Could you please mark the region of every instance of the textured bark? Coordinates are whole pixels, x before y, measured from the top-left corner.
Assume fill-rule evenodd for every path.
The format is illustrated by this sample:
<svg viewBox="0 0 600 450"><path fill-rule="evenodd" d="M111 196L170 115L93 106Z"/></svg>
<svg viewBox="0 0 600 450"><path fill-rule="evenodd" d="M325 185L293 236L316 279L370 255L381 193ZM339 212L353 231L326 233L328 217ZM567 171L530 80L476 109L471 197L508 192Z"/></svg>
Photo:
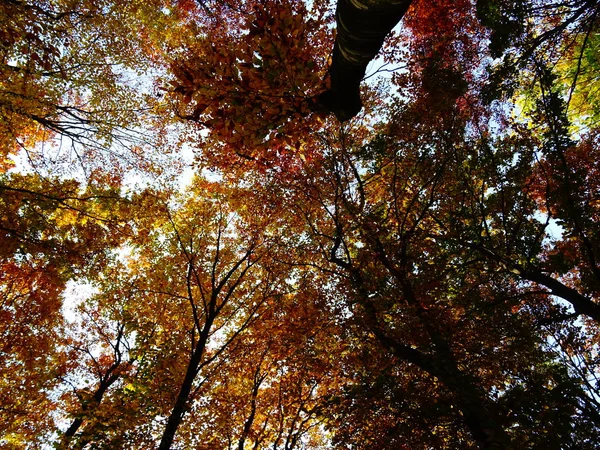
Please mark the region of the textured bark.
<svg viewBox="0 0 600 450"><path fill-rule="evenodd" d="M381 48L385 38L394 27L402 18L413 0L338 0L336 13L337 33L329 75L331 84L330 89L319 96L316 105L317 109L333 112L340 121L346 121L358 114L362 107L360 96L360 83L365 74L367 65L377 54Z"/></svg>

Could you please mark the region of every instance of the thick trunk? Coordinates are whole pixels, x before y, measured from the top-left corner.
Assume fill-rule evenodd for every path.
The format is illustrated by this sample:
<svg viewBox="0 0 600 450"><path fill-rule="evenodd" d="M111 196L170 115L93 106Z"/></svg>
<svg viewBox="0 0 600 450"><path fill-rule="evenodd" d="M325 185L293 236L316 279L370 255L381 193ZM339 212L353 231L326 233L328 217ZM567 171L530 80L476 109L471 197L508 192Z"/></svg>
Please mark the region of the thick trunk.
<svg viewBox="0 0 600 450"><path fill-rule="evenodd" d="M350 119L358 113L362 107L360 96L360 83L365 74L367 65L377 54L382 46L386 36L402 18L413 0L338 0L336 13L337 33L330 70L331 88L318 98L316 108L334 113L340 121L345 121Z"/></svg>
<svg viewBox="0 0 600 450"><path fill-rule="evenodd" d="M355 288L359 295L359 302L366 312L365 325L376 337L381 344L399 358L415 365L430 375L437 378L451 391L468 429L481 449L497 450L510 448L510 439L485 392L470 375L465 373L459 368L453 353L445 337L438 330L434 321L420 305L410 284L403 274L396 270L387 258L380 242L376 240L380 258L393 276L397 278L401 285L404 298L415 310L417 316L430 336L433 347L431 352L426 353L403 344L389 332L379 319L375 303L365 287L364 279L358 270L341 261L343 267L349 271Z"/></svg>
<svg viewBox="0 0 600 450"><path fill-rule="evenodd" d="M481 449L497 450L510 448L510 439L503 427L499 417L494 410L494 406L487 397L485 392L473 378L459 369L453 354L444 341L442 348L438 345L431 361L434 367L429 372L434 375L453 393L458 407L469 430Z"/></svg>
<svg viewBox="0 0 600 450"><path fill-rule="evenodd" d="M473 437L481 449L497 450L510 448L510 439L503 428L499 419L485 393L468 374L463 373L458 367L455 358L443 337L437 333L431 333L431 327L427 327L435 349L432 353L425 353L407 346L387 334L382 328L376 316L375 309L371 299L367 297L361 303L367 312L367 326L381 344L399 358L415 365L430 375L439 379L452 394L467 426Z"/></svg>

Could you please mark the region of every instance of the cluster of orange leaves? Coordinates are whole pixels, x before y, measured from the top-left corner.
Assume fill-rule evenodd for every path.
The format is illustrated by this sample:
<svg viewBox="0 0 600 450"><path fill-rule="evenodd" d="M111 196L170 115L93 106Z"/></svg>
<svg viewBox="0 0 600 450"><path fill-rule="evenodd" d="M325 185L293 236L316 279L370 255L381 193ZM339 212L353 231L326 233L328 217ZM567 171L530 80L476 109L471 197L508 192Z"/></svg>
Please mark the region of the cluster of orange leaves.
<svg viewBox="0 0 600 450"><path fill-rule="evenodd" d="M284 136L298 135L304 118L311 113L312 98L321 90L327 62L323 55L328 52L315 49L315 45L326 46L331 43L331 33L325 30L321 20L305 19L309 12L302 2L263 0L244 5L241 11L225 10L224 16L207 21L197 31L198 38L189 45L184 54L175 58L170 67L175 78L170 82L180 117L194 121L207 128L214 139L227 147L226 151L251 159L259 155L260 151L268 151L266 143L280 142Z"/></svg>

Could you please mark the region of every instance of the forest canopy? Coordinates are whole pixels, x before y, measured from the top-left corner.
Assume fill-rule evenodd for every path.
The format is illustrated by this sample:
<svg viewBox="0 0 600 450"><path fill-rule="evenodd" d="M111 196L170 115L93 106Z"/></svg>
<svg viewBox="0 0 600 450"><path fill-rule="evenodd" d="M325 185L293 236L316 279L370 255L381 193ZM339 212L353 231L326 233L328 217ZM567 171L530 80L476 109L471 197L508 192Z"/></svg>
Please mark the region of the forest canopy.
<svg viewBox="0 0 600 450"><path fill-rule="evenodd" d="M597 449L600 445L600 5L594 0L130 0L9 0L0 2L0 449L288 449Z"/></svg>

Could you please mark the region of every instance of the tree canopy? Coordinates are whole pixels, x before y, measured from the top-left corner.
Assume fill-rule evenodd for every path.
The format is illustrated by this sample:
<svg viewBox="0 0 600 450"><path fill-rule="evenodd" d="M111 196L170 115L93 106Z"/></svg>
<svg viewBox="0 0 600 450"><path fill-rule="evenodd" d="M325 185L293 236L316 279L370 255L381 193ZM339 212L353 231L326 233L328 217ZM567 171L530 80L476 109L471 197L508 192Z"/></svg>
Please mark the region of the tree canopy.
<svg viewBox="0 0 600 450"><path fill-rule="evenodd" d="M0 449L239 449L597 449L600 445L600 73L599 46L600 6L593 0L197 0L23 0L0 2Z"/></svg>

